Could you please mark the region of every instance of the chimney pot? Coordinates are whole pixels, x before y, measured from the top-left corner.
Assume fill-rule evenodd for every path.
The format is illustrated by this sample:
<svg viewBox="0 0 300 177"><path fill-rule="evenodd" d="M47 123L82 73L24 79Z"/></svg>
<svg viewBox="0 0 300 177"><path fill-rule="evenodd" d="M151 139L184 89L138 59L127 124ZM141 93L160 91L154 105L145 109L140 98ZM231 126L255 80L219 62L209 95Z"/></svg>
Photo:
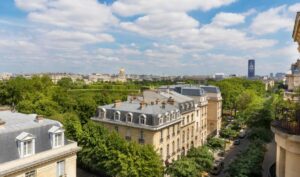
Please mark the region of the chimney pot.
<svg viewBox="0 0 300 177"><path fill-rule="evenodd" d="M115 100L114 106L115 108L120 106L121 104L121 100Z"/></svg>
<svg viewBox="0 0 300 177"><path fill-rule="evenodd" d="M141 102L140 103L140 109L143 109L145 104L143 101Z"/></svg>
<svg viewBox="0 0 300 177"><path fill-rule="evenodd" d="M41 115L36 115L36 117L35 121L37 122L41 122L43 120L43 116Z"/></svg>

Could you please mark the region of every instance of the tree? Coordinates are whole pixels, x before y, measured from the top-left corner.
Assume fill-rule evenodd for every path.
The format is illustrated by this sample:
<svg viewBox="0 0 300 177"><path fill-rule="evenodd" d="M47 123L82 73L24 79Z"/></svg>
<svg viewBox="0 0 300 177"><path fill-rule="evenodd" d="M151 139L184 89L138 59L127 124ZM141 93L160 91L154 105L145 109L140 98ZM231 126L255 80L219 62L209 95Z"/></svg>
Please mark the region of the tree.
<svg viewBox="0 0 300 177"><path fill-rule="evenodd" d="M203 147L191 148L188 152L186 156L194 161L195 161L197 170L200 172L209 171L212 167L214 158L212 153L207 146L201 146Z"/></svg>
<svg viewBox="0 0 300 177"><path fill-rule="evenodd" d="M224 149L225 141L219 138L213 137L214 138L210 138L207 143L207 146L213 150L219 150Z"/></svg>
<svg viewBox="0 0 300 177"><path fill-rule="evenodd" d="M69 77L66 77L62 78L57 82L57 86L58 85L63 88L68 89L72 88L73 86L73 82L71 78Z"/></svg>
<svg viewBox="0 0 300 177"><path fill-rule="evenodd" d="M198 165L192 159L184 158L177 160L172 163L167 167L166 172L168 174L172 177L193 177L197 176L198 171L196 167Z"/></svg>

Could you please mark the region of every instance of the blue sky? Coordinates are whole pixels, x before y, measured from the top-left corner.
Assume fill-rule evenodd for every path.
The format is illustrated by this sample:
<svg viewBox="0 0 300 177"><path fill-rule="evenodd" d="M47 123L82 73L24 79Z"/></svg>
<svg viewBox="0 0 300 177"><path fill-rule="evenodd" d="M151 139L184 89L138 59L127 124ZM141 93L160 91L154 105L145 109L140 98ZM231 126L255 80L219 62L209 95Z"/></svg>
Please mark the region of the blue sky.
<svg viewBox="0 0 300 177"><path fill-rule="evenodd" d="M293 41L291 36L296 12L300 10L300 3L295 0L167 0L120 0L114 1L74 0L0 0L0 72L24 73L35 72L116 73L120 67L124 67L127 73L145 74L186 75L212 74L222 72L228 74L238 74L245 75L247 71L247 59L255 58L257 74L265 74L288 71L290 64L298 58L297 46Z"/></svg>

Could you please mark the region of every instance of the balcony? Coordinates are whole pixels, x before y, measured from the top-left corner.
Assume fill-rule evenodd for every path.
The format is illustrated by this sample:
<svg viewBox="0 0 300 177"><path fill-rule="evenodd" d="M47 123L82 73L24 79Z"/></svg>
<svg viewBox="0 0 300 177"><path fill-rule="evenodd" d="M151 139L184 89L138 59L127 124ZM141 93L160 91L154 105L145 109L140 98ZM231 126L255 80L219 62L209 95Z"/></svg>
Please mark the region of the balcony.
<svg viewBox="0 0 300 177"><path fill-rule="evenodd" d="M144 144L145 142L145 140L141 138L140 137L139 142L140 144Z"/></svg>
<svg viewBox="0 0 300 177"><path fill-rule="evenodd" d="M290 109L286 107L282 108L277 108L276 106L275 119L271 124L272 127L277 129L288 134L296 135L300 135L300 110L298 110Z"/></svg>
<svg viewBox="0 0 300 177"><path fill-rule="evenodd" d="M271 125L272 125L272 127L276 128L281 131L286 133L296 135L300 135L300 121L296 121L280 120L274 120Z"/></svg>

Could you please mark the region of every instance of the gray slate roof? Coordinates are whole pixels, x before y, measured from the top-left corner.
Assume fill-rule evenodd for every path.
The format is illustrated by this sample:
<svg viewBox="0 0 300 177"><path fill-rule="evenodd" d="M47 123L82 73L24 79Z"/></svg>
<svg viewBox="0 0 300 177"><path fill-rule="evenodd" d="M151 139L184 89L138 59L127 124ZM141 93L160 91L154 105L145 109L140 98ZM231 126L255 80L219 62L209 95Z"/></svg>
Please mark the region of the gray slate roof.
<svg viewBox="0 0 300 177"><path fill-rule="evenodd" d="M48 131L52 126L62 127L61 123L48 119L44 119L40 122L35 122L36 115L32 114L28 114L16 113L9 111L0 111L0 118L5 122L4 127L0 128L0 163L2 163L14 160L19 159L19 155L16 138L18 136L23 132L32 134L35 138L35 153L43 152L52 148ZM66 139L65 137L65 141L67 141Z"/></svg>

